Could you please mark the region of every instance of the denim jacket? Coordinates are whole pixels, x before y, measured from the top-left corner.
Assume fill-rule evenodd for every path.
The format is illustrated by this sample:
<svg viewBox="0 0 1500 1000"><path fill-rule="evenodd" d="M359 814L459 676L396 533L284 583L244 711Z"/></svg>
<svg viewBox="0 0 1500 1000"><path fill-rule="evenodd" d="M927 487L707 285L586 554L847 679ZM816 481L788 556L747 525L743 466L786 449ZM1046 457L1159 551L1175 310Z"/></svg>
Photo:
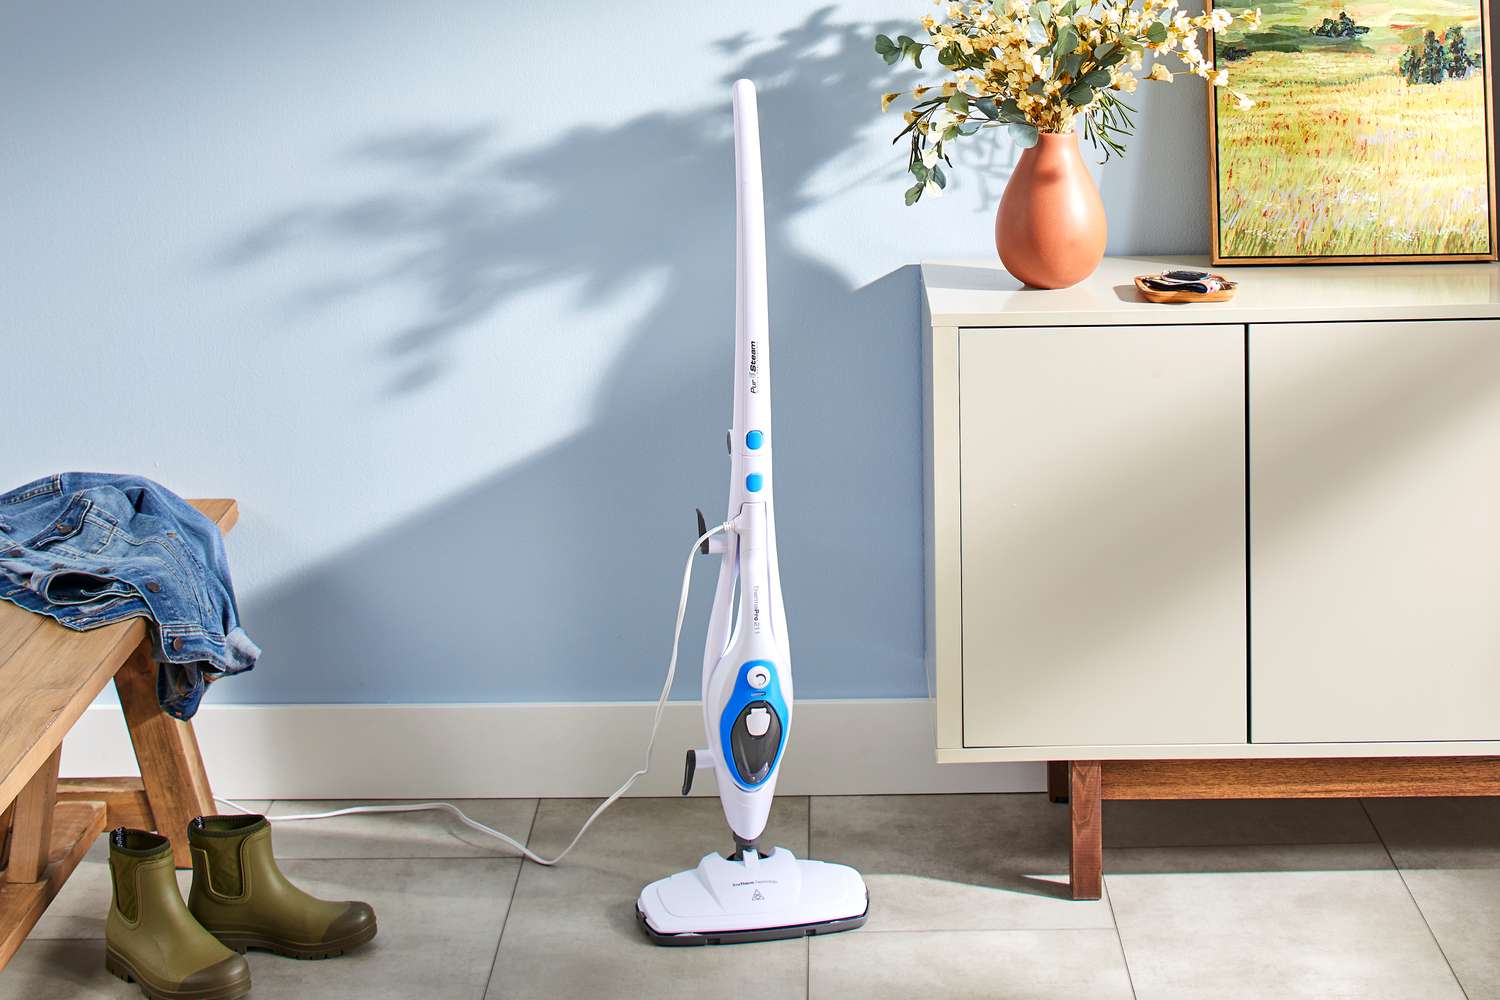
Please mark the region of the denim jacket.
<svg viewBox="0 0 1500 1000"><path fill-rule="evenodd" d="M261 652L240 627L227 561L219 530L206 516L160 485L140 477L93 473L64 473L39 480L0 495L0 597L31 611L48 615L70 629L87 630L136 616L150 619L158 669L158 695L162 708L177 719L189 719L195 714L208 682L253 668Z"/></svg>

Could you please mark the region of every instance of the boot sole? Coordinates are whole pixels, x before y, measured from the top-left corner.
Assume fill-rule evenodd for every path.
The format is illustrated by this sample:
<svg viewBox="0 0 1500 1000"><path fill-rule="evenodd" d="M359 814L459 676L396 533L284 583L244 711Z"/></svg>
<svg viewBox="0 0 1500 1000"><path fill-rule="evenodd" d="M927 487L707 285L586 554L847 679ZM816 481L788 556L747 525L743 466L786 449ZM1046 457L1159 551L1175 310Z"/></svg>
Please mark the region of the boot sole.
<svg viewBox="0 0 1500 1000"><path fill-rule="evenodd" d="M248 995L252 985L248 978L241 982L205 990L176 990L159 987L150 983L138 973L131 963L112 949L106 947L105 966L109 973L126 982L137 984L142 994L152 1000L237 1000Z"/></svg>
<svg viewBox="0 0 1500 1000"><path fill-rule="evenodd" d="M264 950L280 956L303 960L320 960L339 956L370 941L376 936L378 928L373 924L364 930L335 941L310 944L275 939L260 935L240 932L219 932L214 935L225 946L241 954L250 949Z"/></svg>

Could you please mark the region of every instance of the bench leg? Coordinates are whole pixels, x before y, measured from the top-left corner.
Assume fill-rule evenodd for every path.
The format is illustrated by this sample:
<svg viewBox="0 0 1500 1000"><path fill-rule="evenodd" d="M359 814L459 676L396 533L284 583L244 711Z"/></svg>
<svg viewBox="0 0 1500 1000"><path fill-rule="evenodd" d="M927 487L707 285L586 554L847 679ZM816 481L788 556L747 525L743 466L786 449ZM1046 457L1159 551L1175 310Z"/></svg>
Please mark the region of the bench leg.
<svg viewBox="0 0 1500 1000"><path fill-rule="evenodd" d="M115 674L115 682L141 774L156 831L170 839L177 868L192 867L187 838L187 823L197 816L215 814L212 793L192 725L172 718L160 709L156 691L157 665L152 657L149 641L137 648Z"/></svg>
<svg viewBox="0 0 1500 1000"><path fill-rule="evenodd" d="M1069 766L1067 761L1048 761L1047 766L1047 792L1050 801L1054 803L1066 803L1069 799Z"/></svg>
<svg viewBox="0 0 1500 1000"><path fill-rule="evenodd" d="M6 881L14 883L33 883L43 880L48 863L51 847L52 829L61 751L60 746L37 771L16 799L10 844L10 854L5 876Z"/></svg>
<svg viewBox="0 0 1500 1000"><path fill-rule="evenodd" d="M1069 798L1071 835L1070 874L1072 897L1079 900L1102 898L1102 783L1101 764L1097 761L1074 761L1069 764L1070 787Z"/></svg>
<svg viewBox="0 0 1500 1000"><path fill-rule="evenodd" d="M0 815L0 875L8 865L15 802L13 802Z"/></svg>

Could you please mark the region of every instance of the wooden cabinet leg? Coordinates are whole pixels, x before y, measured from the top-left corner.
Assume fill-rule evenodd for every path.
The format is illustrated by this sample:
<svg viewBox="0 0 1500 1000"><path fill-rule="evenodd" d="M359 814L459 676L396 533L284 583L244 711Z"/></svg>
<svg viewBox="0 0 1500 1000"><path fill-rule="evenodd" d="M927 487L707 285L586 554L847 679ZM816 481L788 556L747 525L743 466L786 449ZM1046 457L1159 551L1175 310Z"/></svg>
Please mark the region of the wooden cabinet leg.
<svg viewBox="0 0 1500 1000"><path fill-rule="evenodd" d="M60 746L38 770L15 800L9 859L5 875L6 881L14 883L36 883L44 877L49 859L61 750Z"/></svg>
<svg viewBox="0 0 1500 1000"><path fill-rule="evenodd" d="M172 718L160 709L156 688L157 667L148 641L136 649L115 674L115 683L136 755L156 831L170 840L177 868L192 867L187 841L187 825L192 818L215 813L212 794L192 724Z"/></svg>
<svg viewBox="0 0 1500 1000"><path fill-rule="evenodd" d="M1070 878L1073 899L1100 899L1102 892L1102 797L1101 764L1097 761L1074 761L1069 764L1069 798L1071 835Z"/></svg>
<svg viewBox="0 0 1500 1000"><path fill-rule="evenodd" d="M1048 761L1047 766L1047 792L1050 801L1054 803L1066 803L1069 799L1069 769L1067 761Z"/></svg>

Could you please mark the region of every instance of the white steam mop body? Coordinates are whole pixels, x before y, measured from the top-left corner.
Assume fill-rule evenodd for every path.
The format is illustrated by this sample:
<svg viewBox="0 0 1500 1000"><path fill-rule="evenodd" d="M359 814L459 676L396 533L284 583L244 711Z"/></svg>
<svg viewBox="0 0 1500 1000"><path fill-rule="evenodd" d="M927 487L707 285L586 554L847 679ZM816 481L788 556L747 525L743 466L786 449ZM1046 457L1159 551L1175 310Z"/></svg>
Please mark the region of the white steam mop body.
<svg viewBox="0 0 1500 1000"><path fill-rule="evenodd" d="M737 189L737 311L733 427L730 433L731 475L728 520L733 529L708 539L705 549L722 557L706 643L701 702L710 749L689 751L683 792L688 792L696 769L712 767L737 850L729 858L711 852L693 869L653 882L642 891L637 904L639 918L652 939L663 944L706 944L793 937L851 929L864 924L869 904L862 876L847 866L798 859L782 847L765 853L758 843L769 817L779 766L792 726L793 686L786 624L776 556L765 237L756 96L752 82L740 79L733 87Z"/></svg>

